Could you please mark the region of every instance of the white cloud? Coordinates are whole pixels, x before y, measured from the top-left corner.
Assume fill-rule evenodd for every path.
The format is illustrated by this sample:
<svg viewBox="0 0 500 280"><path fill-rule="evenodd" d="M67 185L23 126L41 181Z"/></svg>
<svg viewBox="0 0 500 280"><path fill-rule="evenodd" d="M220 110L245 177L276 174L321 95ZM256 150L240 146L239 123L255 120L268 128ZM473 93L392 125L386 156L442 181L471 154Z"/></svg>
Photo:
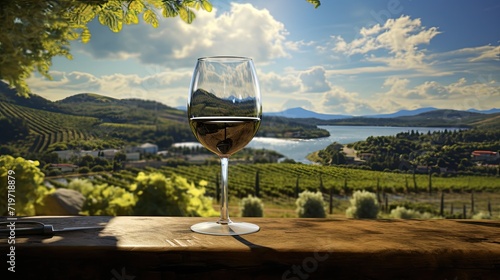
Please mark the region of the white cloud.
<svg viewBox="0 0 500 280"><path fill-rule="evenodd" d="M500 46L496 46L496 47L489 45L488 46L484 46L473 48L468 48L460 50L458 51L460 52L473 54L471 55L475 56L469 59L470 62L487 61L500 61Z"/></svg>
<svg viewBox="0 0 500 280"><path fill-rule="evenodd" d="M368 114L376 112L373 107L368 100L359 98L359 94L355 92L350 92L344 88L339 86L332 86L332 88L327 92L323 94L322 98L323 112L332 114L339 113L353 114L354 115Z"/></svg>
<svg viewBox="0 0 500 280"><path fill-rule="evenodd" d="M469 82L464 78L460 78L453 82L447 84L433 80L429 81L425 81L412 87L409 80L396 77L389 77L384 81L383 88L389 88L385 92L378 94L379 105L375 106L378 108L383 108L383 104L390 100L394 101L405 109L409 109L428 106L451 109L464 110L471 108L484 109L500 107L500 83L493 80L485 82Z"/></svg>
<svg viewBox="0 0 500 280"><path fill-rule="evenodd" d="M115 34L94 22L91 26L92 38L88 45L79 46L82 50L97 58L117 59L130 58L136 58L141 62L147 64L156 64L168 67L192 67L197 57L216 55L235 55L252 57L255 61L263 63L275 58L286 57L290 56L287 48L296 49L309 43L299 42L294 43L286 41L287 32L283 23L278 21L265 9L258 9L250 4L242 4L232 3L229 11L221 14L215 9L210 13L199 11L195 20L192 24L186 24L177 18L171 19L160 18L160 27L155 29L144 23L124 27L120 34Z"/></svg>
<svg viewBox="0 0 500 280"><path fill-rule="evenodd" d="M273 72L268 72L268 73L258 70L258 77L261 88L263 94L280 92L287 93L291 94L299 91L301 87L300 81L295 74L289 73L285 70L282 74L280 74Z"/></svg>
<svg viewBox="0 0 500 280"><path fill-rule="evenodd" d="M485 46L481 48L481 54L480 52L479 56L475 57L470 60L472 62L484 60L497 60L497 62L500 58L500 46L492 47L494 46Z"/></svg>
<svg viewBox="0 0 500 280"><path fill-rule="evenodd" d="M325 73L325 69L321 66L317 66L305 71L304 71L299 75L302 85L302 92L325 92L329 90L330 86L326 79Z"/></svg>
<svg viewBox="0 0 500 280"><path fill-rule="evenodd" d="M412 19L408 16L402 16L396 19L388 19L383 26L377 24L368 28L361 28L359 32L360 37L355 39L350 42L346 42L341 36L333 36L334 44L333 51L343 53L350 56L357 54L371 54L365 58L368 61L382 63L392 67L401 68L420 68L425 66L425 51L419 48L420 45L430 43L431 39L440 33L436 27L427 28L423 27L420 19ZM385 50L384 56L378 56L374 52L380 50Z"/></svg>
<svg viewBox="0 0 500 280"><path fill-rule="evenodd" d="M387 87L391 88L384 94L389 95L396 95L394 96L400 95L407 92L407 85L411 82L407 79L402 79L397 77L391 76L384 81L383 86L383 87Z"/></svg>

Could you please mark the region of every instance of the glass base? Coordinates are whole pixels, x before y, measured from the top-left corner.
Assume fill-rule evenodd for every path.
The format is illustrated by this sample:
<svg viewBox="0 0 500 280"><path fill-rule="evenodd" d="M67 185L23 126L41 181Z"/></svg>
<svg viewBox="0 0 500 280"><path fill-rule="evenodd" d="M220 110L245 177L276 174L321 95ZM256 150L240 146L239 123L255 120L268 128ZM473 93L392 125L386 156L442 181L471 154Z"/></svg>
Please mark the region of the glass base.
<svg viewBox="0 0 500 280"><path fill-rule="evenodd" d="M216 222L203 222L201 223L195 224L191 226L191 230L198 233L213 235L231 236L236 235L242 235L247 234L254 233L260 230L259 226L251 223L241 222L231 222L227 224L223 224Z"/></svg>

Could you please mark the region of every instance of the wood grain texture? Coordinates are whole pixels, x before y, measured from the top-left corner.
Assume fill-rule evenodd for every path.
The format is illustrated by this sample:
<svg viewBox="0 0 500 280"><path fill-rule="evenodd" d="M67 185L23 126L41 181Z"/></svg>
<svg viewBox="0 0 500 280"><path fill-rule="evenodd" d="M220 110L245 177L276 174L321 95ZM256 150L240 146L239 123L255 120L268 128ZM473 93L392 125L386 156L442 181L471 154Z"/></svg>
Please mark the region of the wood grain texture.
<svg viewBox="0 0 500 280"><path fill-rule="evenodd" d="M25 218L52 224L56 229L64 227L105 225L104 229L62 233L52 237L32 236L16 238L16 274L39 279L118 279L128 275L137 279L201 279L216 277L223 279L500 279L500 221L454 220L382 220L237 218L238 221L252 222L262 226L258 233L233 237L204 235L191 232L190 225L211 219L203 218L164 217L39 217ZM7 252L9 246L5 239L1 239L0 251ZM75 270L84 272L75 274Z"/></svg>

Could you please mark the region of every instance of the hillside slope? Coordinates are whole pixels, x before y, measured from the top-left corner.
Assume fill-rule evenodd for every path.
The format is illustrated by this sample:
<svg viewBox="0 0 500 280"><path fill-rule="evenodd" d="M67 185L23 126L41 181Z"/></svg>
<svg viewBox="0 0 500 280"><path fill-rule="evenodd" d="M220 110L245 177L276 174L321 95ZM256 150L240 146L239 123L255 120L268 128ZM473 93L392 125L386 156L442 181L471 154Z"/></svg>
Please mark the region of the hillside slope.
<svg viewBox="0 0 500 280"><path fill-rule="evenodd" d="M77 94L55 102L50 101L34 94L28 99L18 96L5 85L0 84L0 121L4 129L16 133L11 133L10 137L0 138L0 144L11 147L11 149L23 153L27 152L42 153L57 147L97 149L108 148L117 148L127 145L133 145L138 143L151 142L159 145L159 149L166 149L174 142L196 141L189 127L186 112L181 110L170 107L155 101L135 99L119 99L108 97L93 93L85 93ZM276 117L264 117L258 136L313 138L330 136L328 132L311 124L306 124L289 119ZM64 132L78 130L74 133ZM23 128L16 130L15 126Z"/></svg>
<svg viewBox="0 0 500 280"><path fill-rule="evenodd" d="M98 118L105 122L143 124L152 124L178 122L187 124L186 119L185 112L165 105L155 101L136 99L117 99L92 93L80 93L55 102L56 106L64 112L69 114L89 116Z"/></svg>
<svg viewBox="0 0 500 280"><path fill-rule="evenodd" d="M420 127L457 127L470 128L479 126L490 127L492 128L500 126L500 120L495 117L499 114L487 114L465 111L441 109L437 110L426 112L413 116L405 116L394 118L378 118L356 117L339 120L320 120L302 119L309 123L314 123L318 125L348 125L371 126L402 126L407 127L411 126Z"/></svg>

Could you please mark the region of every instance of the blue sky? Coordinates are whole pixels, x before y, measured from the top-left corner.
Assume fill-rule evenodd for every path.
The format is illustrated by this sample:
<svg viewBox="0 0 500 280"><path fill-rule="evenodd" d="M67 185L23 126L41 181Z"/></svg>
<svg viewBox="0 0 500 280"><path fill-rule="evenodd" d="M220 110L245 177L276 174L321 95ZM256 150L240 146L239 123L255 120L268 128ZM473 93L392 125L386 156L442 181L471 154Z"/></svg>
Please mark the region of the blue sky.
<svg viewBox="0 0 500 280"><path fill-rule="evenodd" d="M71 46L74 59L56 58L51 69L52 82L36 74L27 81L34 92L52 100L58 100L80 92L92 92L118 98L139 98L158 101L173 107L185 105L191 76L196 59L201 56L220 55L250 56L254 59L260 80L265 112L275 112L296 106L322 113L363 115L394 112L403 109L413 109L429 106L463 110L471 108L482 109L500 108L500 2L495 0L468 1L462 0L447 0L427 1L405 0L323 1L318 10L304 0L271 0L241 1L213 0L214 10L210 13L199 11L195 22L188 26L179 19L162 19L157 29L143 23L125 26L120 33L114 33L97 22L90 23L92 38L88 45L74 41Z"/></svg>

